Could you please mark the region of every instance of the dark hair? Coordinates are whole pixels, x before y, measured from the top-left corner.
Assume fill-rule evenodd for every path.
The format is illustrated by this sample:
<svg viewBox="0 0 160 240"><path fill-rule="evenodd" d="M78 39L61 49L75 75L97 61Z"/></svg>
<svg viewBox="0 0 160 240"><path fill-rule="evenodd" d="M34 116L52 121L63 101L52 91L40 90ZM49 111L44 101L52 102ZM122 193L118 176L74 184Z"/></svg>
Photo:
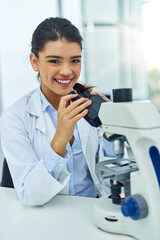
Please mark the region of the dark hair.
<svg viewBox="0 0 160 240"><path fill-rule="evenodd" d="M83 39L80 34L79 30L68 20L64 18L56 17L55 18L51 17L46 19L38 25L34 32L32 36L31 47L31 52L34 53L37 58L39 57L39 52L44 48L45 44L49 41L56 41L65 38L67 41L74 42L78 43L82 50L82 43ZM86 89L90 89L90 87L85 87L87 86L77 83L76 83L74 87L74 88L79 94L85 90ZM40 77L39 73L38 75L38 79Z"/></svg>
<svg viewBox="0 0 160 240"><path fill-rule="evenodd" d="M46 43L49 41L56 41L63 38L71 42L77 42L80 46L82 50L82 43L83 39L80 34L79 30L68 20L64 18L54 17L56 18L51 17L46 19L38 25L34 32L32 36L31 48L31 52L34 53L37 58L38 58L39 54L39 51L41 51Z"/></svg>

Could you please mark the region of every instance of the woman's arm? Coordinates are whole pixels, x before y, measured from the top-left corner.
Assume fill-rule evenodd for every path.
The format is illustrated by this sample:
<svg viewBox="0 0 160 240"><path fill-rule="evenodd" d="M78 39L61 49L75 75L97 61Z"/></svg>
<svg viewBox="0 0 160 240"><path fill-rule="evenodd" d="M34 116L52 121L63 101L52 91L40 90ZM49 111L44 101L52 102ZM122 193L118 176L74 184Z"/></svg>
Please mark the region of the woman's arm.
<svg viewBox="0 0 160 240"><path fill-rule="evenodd" d="M2 149L7 160L9 168L13 181L16 190L19 197L24 204L31 205L42 205L47 202L64 188L70 179L70 175L65 167L65 163L61 171L61 179L56 179L49 173L44 164L44 159L48 159L48 161L52 167L53 171L56 167L56 157L58 162L63 161L64 163L67 162L67 158L61 158L60 156L55 156L56 154L50 147L43 133L35 129L31 123L33 133L36 132L42 136L38 139L35 139L37 147L38 145L40 149L44 149L44 153L40 158L34 149L33 143L28 135L24 125L23 119L19 117L11 111L7 111L2 115L0 123L1 129L1 139ZM55 159L55 164L51 162Z"/></svg>

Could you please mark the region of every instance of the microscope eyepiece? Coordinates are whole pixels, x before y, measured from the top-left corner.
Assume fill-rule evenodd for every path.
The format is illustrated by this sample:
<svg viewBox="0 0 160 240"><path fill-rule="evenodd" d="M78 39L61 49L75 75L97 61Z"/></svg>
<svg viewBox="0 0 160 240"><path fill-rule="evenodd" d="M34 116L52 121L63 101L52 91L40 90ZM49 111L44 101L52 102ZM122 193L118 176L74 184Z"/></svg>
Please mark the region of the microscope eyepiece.
<svg viewBox="0 0 160 240"><path fill-rule="evenodd" d="M112 92L113 98L113 102L131 102L132 100L132 88L121 88L117 89L113 89Z"/></svg>

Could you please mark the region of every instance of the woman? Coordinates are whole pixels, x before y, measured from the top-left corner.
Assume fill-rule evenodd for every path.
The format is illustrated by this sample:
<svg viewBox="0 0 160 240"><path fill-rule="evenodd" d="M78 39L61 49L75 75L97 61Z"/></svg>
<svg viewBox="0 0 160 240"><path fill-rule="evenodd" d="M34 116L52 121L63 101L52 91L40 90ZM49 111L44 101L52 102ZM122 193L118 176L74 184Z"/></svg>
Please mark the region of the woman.
<svg viewBox="0 0 160 240"><path fill-rule="evenodd" d="M71 22L66 19L60 18L48 18L38 25L32 36L30 60L32 67L38 74L40 81L40 87L26 95L14 104L2 114L1 121L1 141L4 154L7 160L15 188L19 197L24 204L31 205L42 205L49 201L52 197L59 193L81 196L95 197L102 192L99 181L95 173L95 163L100 160L105 156L113 156L112 145L103 136L102 128L95 128L89 125L83 117L87 114L88 110L86 108L93 103L88 99L82 98L73 102L71 100L77 96L77 94L67 95L73 88L79 93L86 88L77 82L80 75L81 67L82 38L77 28Z"/></svg>

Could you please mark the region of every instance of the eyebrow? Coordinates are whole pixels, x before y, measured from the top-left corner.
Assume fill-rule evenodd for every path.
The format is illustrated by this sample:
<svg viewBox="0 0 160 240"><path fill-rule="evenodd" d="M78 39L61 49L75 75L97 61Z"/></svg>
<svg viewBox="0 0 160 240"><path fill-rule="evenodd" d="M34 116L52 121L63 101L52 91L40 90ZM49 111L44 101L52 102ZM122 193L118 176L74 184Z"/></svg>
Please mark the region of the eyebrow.
<svg viewBox="0 0 160 240"><path fill-rule="evenodd" d="M64 58L59 56L53 55L49 55L44 58L55 58L62 59ZM76 55L78 56L72 56L71 59L79 58L83 57L80 55Z"/></svg>

